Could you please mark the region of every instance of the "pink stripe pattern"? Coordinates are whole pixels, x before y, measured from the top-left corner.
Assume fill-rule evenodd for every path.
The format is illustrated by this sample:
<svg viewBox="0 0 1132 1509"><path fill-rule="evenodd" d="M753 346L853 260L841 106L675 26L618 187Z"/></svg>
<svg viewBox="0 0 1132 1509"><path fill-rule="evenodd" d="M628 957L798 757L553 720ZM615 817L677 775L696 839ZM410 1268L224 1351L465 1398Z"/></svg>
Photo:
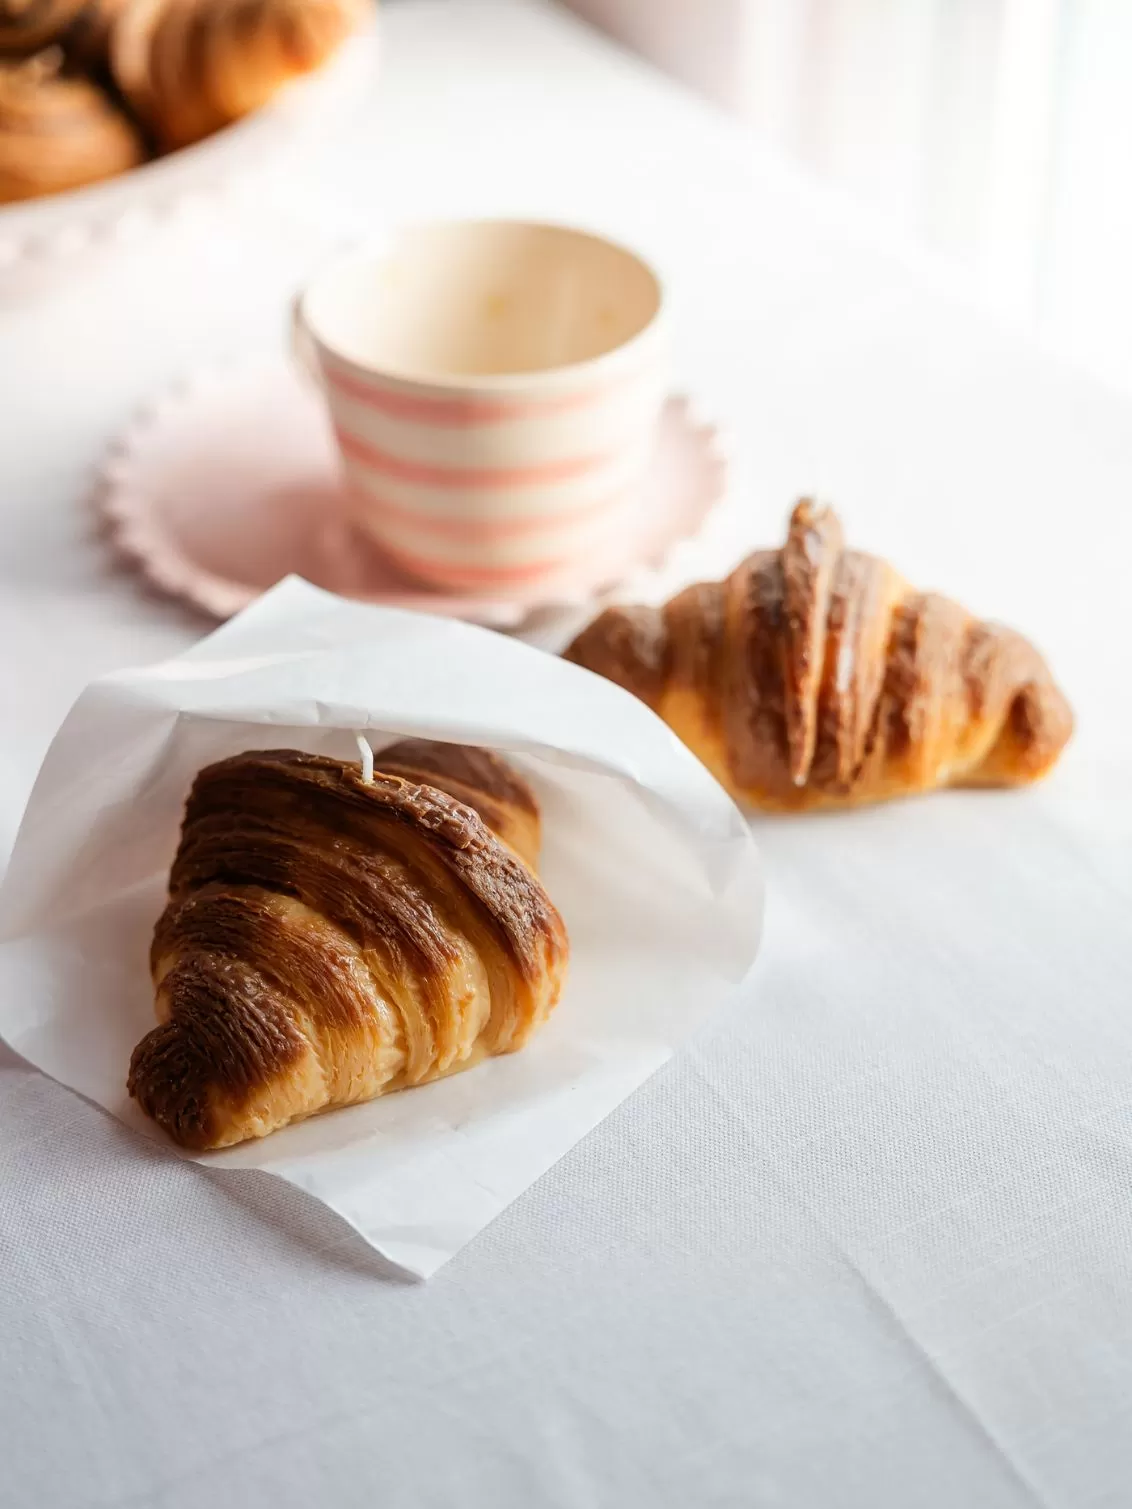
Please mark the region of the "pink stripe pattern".
<svg viewBox="0 0 1132 1509"><path fill-rule="evenodd" d="M536 398L472 396L464 397L430 397L381 387L338 366L325 363L324 370L330 386L339 394L394 419L433 425L460 427L538 419L571 413L603 401L619 390L638 380L639 374L635 373L573 392Z"/></svg>
<svg viewBox="0 0 1132 1509"><path fill-rule="evenodd" d="M478 588L495 586L504 589L551 576L573 563L568 557L524 563L513 566L481 567L444 563L443 576L454 585ZM383 542L381 548L391 561L411 576L428 581L435 577L438 563L428 558L419 556Z"/></svg>
<svg viewBox="0 0 1132 1509"><path fill-rule="evenodd" d="M374 493L367 487L365 491L367 507L374 514L424 533L466 544L495 543L537 534L550 533L589 523L601 515L614 515L627 497L626 490L603 496L582 508L510 519L497 519L441 517L402 507Z"/></svg>
<svg viewBox="0 0 1132 1509"><path fill-rule="evenodd" d="M599 371L517 374L509 383L413 383L357 366L318 343L320 370L337 444L349 476L357 524L408 576L465 594L513 596L528 588L540 590L590 556L600 556L637 502L662 395L661 347L649 343L628 364L603 365Z"/></svg>
<svg viewBox="0 0 1132 1509"><path fill-rule="evenodd" d="M403 482L448 489L486 489L497 491L571 481L607 467L614 458L608 455L570 457L535 465L500 468L439 466L396 456L359 437L339 423L334 427L338 443L346 457L378 473Z"/></svg>

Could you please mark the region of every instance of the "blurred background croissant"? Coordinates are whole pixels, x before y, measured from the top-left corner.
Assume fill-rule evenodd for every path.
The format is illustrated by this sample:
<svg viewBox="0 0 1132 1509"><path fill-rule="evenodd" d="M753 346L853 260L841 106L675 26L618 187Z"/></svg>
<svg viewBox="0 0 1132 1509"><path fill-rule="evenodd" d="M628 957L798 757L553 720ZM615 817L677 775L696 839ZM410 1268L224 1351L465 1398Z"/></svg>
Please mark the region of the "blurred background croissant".
<svg viewBox="0 0 1132 1509"><path fill-rule="evenodd" d="M153 156L194 143L259 108L292 79L318 68L359 25L368 0L0 0L0 204L33 198L110 178Z"/></svg>

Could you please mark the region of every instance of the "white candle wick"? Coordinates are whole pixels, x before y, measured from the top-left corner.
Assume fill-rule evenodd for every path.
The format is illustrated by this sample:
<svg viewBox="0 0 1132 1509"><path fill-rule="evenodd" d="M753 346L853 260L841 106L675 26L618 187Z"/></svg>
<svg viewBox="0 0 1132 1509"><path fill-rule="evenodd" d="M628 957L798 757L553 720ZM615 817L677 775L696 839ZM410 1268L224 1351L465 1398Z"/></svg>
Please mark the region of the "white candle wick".
<svg viewBox="0 0 1132 1509"><path fill-rule="evenodd" d="M360 732L356 732L355 737L360 757L361 769L361 778L364 784L372 784L374 767L373 753L372 749L364 735Z"/></svg>

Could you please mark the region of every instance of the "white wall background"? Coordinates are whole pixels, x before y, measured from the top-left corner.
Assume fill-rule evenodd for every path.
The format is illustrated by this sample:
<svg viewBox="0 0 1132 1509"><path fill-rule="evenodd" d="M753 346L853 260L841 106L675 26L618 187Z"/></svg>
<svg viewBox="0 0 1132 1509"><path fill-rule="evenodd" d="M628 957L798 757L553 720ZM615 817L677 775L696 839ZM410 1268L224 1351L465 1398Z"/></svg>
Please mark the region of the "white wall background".
<svg viewBox="0 0 1132 1509"><path fill-rule="evenodd" d="M1132 0L569 0L575 10L734 112L755 135L819 176L880 210L903 230L955 260L976 289L1003 311L1037 323L1060 349L1109 380L1132 391Z"/></svg>

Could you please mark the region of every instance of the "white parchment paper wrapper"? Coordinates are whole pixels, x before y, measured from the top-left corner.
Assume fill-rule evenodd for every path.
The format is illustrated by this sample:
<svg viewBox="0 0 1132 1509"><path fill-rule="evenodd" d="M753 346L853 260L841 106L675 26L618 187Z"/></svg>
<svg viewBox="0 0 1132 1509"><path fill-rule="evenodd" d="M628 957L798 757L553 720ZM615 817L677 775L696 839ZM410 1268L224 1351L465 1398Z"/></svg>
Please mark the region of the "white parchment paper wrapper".
<svg viewBox="0 0 1132 1509"><path fill-rule="evenodd" d="M407 734L491 746L515 758L539 792L545 835L542 879L568 924L572 947L569 983L551 1020L524 1050L431 1085L322 1116L199 1160L215 1167L257 1168L281 1176L329 1205L395 1266L421 1277L431 1274L650 1075L751 966L763 913L760 866L748 827L725 793L651 712L614 685L522 644L460 623L346 603L292 578L182 656L162 664L103 677L81 695L46 754L0 893L0 1034L21 1056L149 1137L166 1139L125 1094L130 1051L154 1022L147 956L190 783L202 765L249 748L290 747L354 759L354 730L367 730L375 747Z"/></svg>

